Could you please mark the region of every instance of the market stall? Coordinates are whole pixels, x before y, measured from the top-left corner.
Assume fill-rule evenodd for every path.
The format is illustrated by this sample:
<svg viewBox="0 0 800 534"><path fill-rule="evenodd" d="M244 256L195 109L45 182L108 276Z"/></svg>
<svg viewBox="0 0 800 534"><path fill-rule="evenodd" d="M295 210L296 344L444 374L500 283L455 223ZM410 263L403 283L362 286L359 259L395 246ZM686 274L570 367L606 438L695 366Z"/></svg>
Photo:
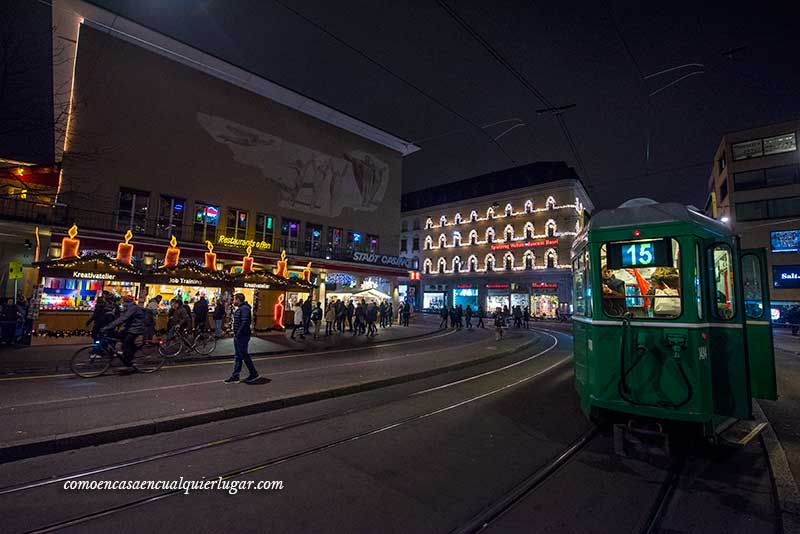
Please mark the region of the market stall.
<svg viewBox="0 0 800 534"><path fill-rule="evenodd" d="M209 315L213 314L214 307L219 303L230 300L231 292L231 286L230 277L221 271L211 270L190 262L182 262L172 267L160 267L143 273L143 280L146 286L145 298L140 299L140 303L146 303L160 294L162 298L156 323L156 331L166 330L170 300L179 299L191 307L202 295L207 299L209 307Z"/></svg>

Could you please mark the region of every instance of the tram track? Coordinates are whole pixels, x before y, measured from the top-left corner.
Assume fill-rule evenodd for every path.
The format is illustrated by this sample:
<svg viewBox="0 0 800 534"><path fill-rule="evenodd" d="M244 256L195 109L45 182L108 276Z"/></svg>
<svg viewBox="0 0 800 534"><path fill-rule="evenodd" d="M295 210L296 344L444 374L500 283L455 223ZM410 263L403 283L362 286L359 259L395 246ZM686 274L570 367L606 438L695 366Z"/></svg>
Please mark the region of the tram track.
<svg viewBox="0 0 800 534"><path fill-rule="evenodd" d="M354 414L379 407L404 401L430 391L418 391L399 398L369 405L303 419L257 431L235 435L211 442L193 445L61 476L0 488L0 497L80 478L84 478L170 458L251 439L258 437ZM221 478L226 481L297 459L316 454L336 447L421 421L491 396L534 379L564 364L571 357L567 356L537 372L478 395L431 410L398 419L310 447L269 458L240 468L206 476L206 480ZM156 502L181 493L183 490L167 491L33 529L26 532L52 532ZM541 332L554 340L551 345L515 363L519 364L531 361L555 349L558 345L558 337L546 332ZM510 367L505 366L474 376L480 378L499 373ZM460 384L463 380L457 380L444 386Z"/></svg>

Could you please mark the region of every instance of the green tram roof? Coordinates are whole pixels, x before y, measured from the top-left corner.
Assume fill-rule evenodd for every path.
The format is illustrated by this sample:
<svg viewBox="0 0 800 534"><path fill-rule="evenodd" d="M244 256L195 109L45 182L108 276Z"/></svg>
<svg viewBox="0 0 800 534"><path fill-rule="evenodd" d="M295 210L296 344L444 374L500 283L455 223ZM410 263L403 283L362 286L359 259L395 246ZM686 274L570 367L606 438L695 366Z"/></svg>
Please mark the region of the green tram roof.
<svg viewBox="0 0 800 534"><path fill-rule="evenodd" d="M731 230L724 224L707 216L692 206L687 206L677 203L660 203L646 198L638 198L627 201L614 209L600 211L593 215L586 226L585 231L591 231L661 224L689 224L699 226L712 232L731 236Z"/></svg>

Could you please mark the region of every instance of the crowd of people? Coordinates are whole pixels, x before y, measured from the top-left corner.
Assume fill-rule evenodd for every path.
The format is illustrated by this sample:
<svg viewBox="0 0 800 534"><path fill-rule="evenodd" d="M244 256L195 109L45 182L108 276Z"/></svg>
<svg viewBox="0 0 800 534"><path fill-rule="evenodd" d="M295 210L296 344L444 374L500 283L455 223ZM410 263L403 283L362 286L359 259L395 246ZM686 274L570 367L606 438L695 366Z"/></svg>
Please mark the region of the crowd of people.
<svg viewBox="0 0 800 534"><path fill-rule="evenodd" d="M459 304L454 306L440 308L439 313L441 320L439 325L440 329L452 328L458 330L465 328L469 330L476 328L486 328L484 320L487 316L483 307L479 306L475 309L470 305L464 306ZM531 314L529 307L514 306L510 309L506 306L495 308L491 315L495 327L497 340L501 339L505 328L512 326L519 329L529 329L531 320L540 320ZM556 319L561 320L562 316L556 311ZM473 328L473 319L475 324Z"/></svg>
<svg viewBox="0 0 800 534"><path fill-rule="evenodd" d="M325 336L348 333L354 336L361 335L372 337L378 335L378 328L387 328L392 326L396 321L398 325L408 326L412 311L409 302L402 302L395 308L389 300L378 303L373 300L368 303L365 299L351 299L346 303L340 299L326 301L324 310L321 301L313 305L310 298L304 301L300 300L294 305L294 316L290 336L293 340L297 338L303 339L310 334L315 340L321 337L320 333L323 319L325 323Z"/></svg>
<svg viewBox="0 0 800 534"><path fill-rule="evenodd" d="M8 345L14 345L22 342L25 331L25 327L29 303L24 297L20 295L15 302L13 296L6 299L0 311L0 343Z"/></svg>

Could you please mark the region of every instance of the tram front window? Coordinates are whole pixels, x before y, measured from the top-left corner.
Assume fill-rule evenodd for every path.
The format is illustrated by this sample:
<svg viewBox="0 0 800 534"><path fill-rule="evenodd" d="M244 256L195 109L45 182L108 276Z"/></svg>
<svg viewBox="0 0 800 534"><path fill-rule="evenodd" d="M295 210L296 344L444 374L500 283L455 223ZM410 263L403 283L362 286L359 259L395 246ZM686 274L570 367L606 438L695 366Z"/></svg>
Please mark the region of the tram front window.
<svg viewBox="0 0 800 534"><path fill-rule="evenodd" d="M679 317L682 311L681 304L680 250L677 239L662 239L607 243L601 247L602 302L605 315L612 317L622 317L628 313L634 318L651 318L666 319Z"/></svg>

